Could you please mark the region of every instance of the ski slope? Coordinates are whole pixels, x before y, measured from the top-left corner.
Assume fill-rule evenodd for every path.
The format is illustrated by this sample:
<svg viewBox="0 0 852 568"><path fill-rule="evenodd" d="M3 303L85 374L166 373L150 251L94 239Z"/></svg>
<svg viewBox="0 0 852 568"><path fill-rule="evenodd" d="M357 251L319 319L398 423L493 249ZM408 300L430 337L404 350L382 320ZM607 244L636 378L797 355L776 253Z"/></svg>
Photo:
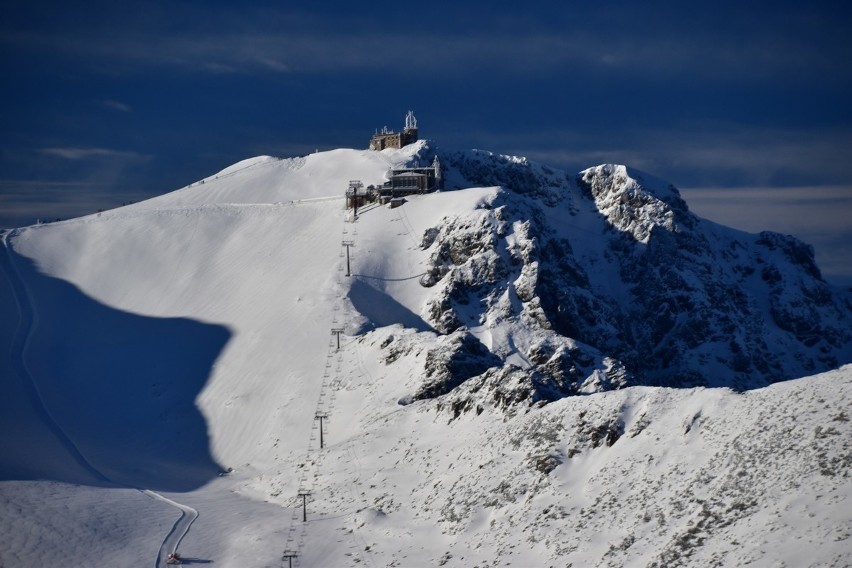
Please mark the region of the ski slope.
<svg viewBox="0 0 852 568"><path fill-rule="evenodd" d="M507 414L495 406L456 418L442 399L403 404L418 386L428 349L445 341L422 317L431 290L419 284L430 259L421 245L424 233L449 214L475 211L502 190L489 186L408 198L401 208L367 206L355 220L344 211L342 197L350 179L379 184L388 169L408 162L420 145L397 151L337 150L286 161L265 157L244 161L181 190L121 209L59 223L23 228L5 234L0 299L4 315L0 336L12 355L4 359L0 419L0 565L65 566L101 561L118 565L161 564L176 546L189 564L209 562L221 567L279 566L285 548L299 552L293 566L603 566L738 565L843 566L852 563L849 464L852 367L739 395L726 389L662 389L643 387L568 399ZM471 329L489 347L521 361L520 331L485 323ZM612 445L598 443L596 432L609 429L619 435ZM594 239L586 238L580 254L596 255ZM304 524L300 489L311 490ZM352 242L349 277L342 241ZM321 449L318 414L326 415ZM331 329L344 329L339 350Z"/></svg>

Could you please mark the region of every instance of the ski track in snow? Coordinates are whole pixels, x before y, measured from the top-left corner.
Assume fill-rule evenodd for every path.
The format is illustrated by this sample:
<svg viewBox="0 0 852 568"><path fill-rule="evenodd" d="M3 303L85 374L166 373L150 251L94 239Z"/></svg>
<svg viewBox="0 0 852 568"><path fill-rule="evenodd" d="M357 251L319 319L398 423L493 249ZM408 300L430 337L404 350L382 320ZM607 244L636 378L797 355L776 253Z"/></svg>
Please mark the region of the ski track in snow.
<svg viewBox="0 0 852 568"><path fill-rule="evenodd" d="M164 540L160 548L157 560L155 564L155 568L166 565L167 556L171 552L177 552L180 544L189 531L192 525L198 517L198 511L191 507L182 504L150 490L140 490L143 494L172 506L180 510L181 514Z"/></svg>
<svg viewBox="0 0 852 568"><path fill-rule="evenodd" d="M198 516L198 512L192 508L165 497L151 490L128 486L112 481L87 459L78 446L51 414L44 402L36 382L27 365L25 355L38 324L38 314L35 302L24 280L15 264L14 256L8 238L14 231L2 232L0 237L4 250L2 261L7 265L9 278L19 315L19 321L11 351L11 359L17 373L21 377L35 411L43 422L78 463L85 470L97 481L117 486L135 490L178 509L181 514L169 533L164 539L155 563L155 568L166 565L166 559L169 552L176 552L181 542Z"/></svg>

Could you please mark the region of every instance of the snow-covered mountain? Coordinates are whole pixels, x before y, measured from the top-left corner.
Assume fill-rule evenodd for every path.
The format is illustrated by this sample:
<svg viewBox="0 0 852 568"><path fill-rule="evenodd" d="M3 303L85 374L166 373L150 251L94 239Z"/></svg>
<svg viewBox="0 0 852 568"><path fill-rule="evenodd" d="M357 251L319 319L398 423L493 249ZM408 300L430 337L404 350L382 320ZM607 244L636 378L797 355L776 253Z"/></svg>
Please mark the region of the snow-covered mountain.
<svg viewBox="0 0 852 568"><path fill-rule="evenodd" d="M548 379L542 397L637 384L677 386L726 386L742 390L826 370L852 360L852 323L849 296L823 282L811 248L792 237L766 232L751 236L693 216L673 185L623 166L602 165L572 176L523 162L481 153L455 156L451 162L470 183L502 185L512 190L499 192L483 211L447 218L439 228L438 247L432 256L435 277L451 272L431 312L441 331L476 323L459 316L458 300L485 307L475 317L490 322L522 317L526 330L537 327L551 332L521 347L532 368ZM581 382L591 376L578 357L559 347L565 338L583 343L612 360L606 370L596 363L600 381L595 387ZM505 298L518 298L514 303L499 302Z"/></svg>
<svg viewBox="0 0 852 568"><path fill-rule="evenodd" d="M145 202L83 218L3 233L0 339L9 355L0 361L0 533L7 535L0 562L3 566L69 566L97 560L124 565L163 561L176 546L190 562L212 561L221 566L279 566L284 548L297 552L293 566L576 566L773 565L847 565L852 562L849 405L852 363L852 300L823 281L808 246L787 235L742 233L694 216L672 185L624 166L603 165L572 175L518 158L479 152L441 152L423 141L397 151L336 150L294 159L252 158L185 188ZM429 164L437 152L445 169L447 191L409 197L403 207L366 206L354 220L341 199L350 179L380 184L391 167ZM305 524L299 489L309 489Z"/></svg>

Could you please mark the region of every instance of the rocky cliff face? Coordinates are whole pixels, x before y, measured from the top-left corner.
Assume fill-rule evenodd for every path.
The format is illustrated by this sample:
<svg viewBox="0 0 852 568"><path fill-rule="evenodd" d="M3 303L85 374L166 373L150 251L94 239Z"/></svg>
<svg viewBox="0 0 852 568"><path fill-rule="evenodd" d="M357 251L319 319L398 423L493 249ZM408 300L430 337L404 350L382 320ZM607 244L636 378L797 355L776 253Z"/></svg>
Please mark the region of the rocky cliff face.
<svg viewBox="0 0 852 568"><path fill-rule="evenodd" d="M484 394L499 406L552 401L566 396L638 385L683 387L720 386L743 390L832 369L852 360L852 308L848 295L822 281L811 247L789 236L766 232L754 235L723 227L693 215L674 185L623 166L603 165L570 175L520 159L475 152L441 155L450 179L459 187L500 185L500 191L474 211L447 214L440 224L424 232L421 247L430 253L430 269L420 282L435 291L421 314L436 330L453 338L434 348L442 352L426 362L428 380L415 399L451 392L447 403L458 412L477 408ZM435 367L439 361L464 361L462 365Z"/></svg>

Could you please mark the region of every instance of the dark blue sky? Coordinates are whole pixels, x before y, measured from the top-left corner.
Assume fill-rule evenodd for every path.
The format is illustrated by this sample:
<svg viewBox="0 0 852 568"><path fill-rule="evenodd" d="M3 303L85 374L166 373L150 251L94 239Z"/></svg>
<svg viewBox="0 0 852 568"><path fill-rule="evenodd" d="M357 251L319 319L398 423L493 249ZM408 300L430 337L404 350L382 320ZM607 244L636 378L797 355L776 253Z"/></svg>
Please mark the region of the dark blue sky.
<svg viewBox="0 0 852 568"><path fill-rule="evenodd" d="M401 127L405 110L415 109L424 136L447 148L475 148L518 154L574 171L606 161L625 163L674 182L697 213L748 230L770 229L794 234L816 246L821 267L832 282L852 283L852 142L852 19L844 2L749 3L525 2L504 9L492 2L158 2L52 2L5 0L0 7L0 66L6 87L0 91L0 226L25 225L40 219L65 218L171 191L247 157L262 154L284 156L337 147L364 147L376 126Z"/></svg>

